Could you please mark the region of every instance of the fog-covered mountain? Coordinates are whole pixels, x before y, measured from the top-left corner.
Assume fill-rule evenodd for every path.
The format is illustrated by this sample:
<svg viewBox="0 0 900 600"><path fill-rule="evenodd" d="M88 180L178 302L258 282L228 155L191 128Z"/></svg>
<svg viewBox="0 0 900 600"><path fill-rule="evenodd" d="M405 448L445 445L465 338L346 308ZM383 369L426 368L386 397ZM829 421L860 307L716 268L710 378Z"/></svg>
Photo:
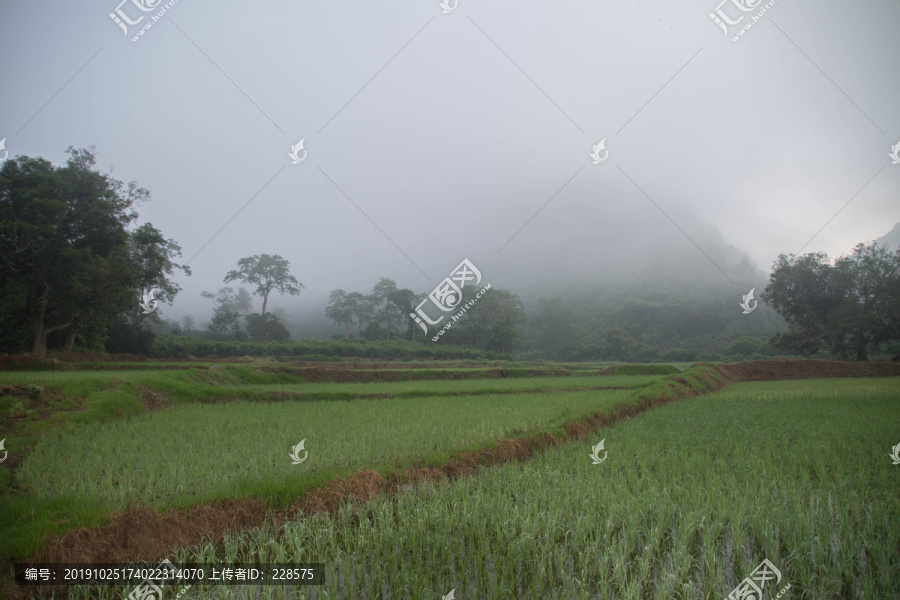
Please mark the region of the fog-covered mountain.
<svg viewBox="0 0 900 600"><path fill-rule="evenodd" d="M875 240L876 243L884 245L891 249L897 250L896 249L900 248L900 223L897 223L890 232Z"/></svg>

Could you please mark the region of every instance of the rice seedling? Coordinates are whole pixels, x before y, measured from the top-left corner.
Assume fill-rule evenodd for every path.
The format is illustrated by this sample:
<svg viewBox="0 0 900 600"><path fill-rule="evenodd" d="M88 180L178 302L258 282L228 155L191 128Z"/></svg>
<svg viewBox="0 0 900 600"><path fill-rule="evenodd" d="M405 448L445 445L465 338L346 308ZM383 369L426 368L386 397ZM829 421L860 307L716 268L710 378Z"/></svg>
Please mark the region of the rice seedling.
<svg viewBox="0 0 900 600"><path fill-rule="evenodd" d="M455 588L455 598L645 599L650 598L723 598L766 558L781 571L782 580L765 588L766 599L791 582L782 598L900 598L900 468L892 464L887 451L900 440L898 378L747 383L654 409L597 433L607 440L608 460L597 466L587 457L592 440L550 448L523 464L512 463L484 469L479 474L440 485L423 484L407 495L377 498L358 507L343 506L335 515L318 514L285 523L281 531L270 525L241 535L229 535L221 546L187 549L176 556L182 562L243 560L321 562L327 565L327 584L313 588L258 588L258 598L440 598ZM188 591L191 598L237 598L237 587L200 585ZM117 598L114 588L71 589L70 598Z"/></svg>
<svg viewBox="0 0 900 600"><path fill-rule="evenodd" d="M476 448L512 434L557 427L573 419L628 402L629 390L584 392L550 392L539 394L391 398L342 402L234 402L226 404L190 404L102 424L93 424L43 437L16 474L20 487L33 497L43 500L64 496L99 502L114 510L136 502L164 508L207 500L253 494L292 498L323 476L360 469L396 466L411 459L437 460L454 452ZM310 456L300 466L292 464L288 452L303 438Z"/></svg>

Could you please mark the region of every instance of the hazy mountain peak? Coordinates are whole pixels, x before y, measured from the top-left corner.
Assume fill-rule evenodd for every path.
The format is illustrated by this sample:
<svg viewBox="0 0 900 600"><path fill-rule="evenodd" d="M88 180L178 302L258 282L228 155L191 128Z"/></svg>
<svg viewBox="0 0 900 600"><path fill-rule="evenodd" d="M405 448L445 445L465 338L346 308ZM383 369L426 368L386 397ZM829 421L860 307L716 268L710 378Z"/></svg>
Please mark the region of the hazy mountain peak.
<svg viewBox="0 0 900 600"><path fill-rule="evenodd" d="M890 232L875 240L877 244L886 246L891 250L900 248L900 223L897 223Z"/></svg>

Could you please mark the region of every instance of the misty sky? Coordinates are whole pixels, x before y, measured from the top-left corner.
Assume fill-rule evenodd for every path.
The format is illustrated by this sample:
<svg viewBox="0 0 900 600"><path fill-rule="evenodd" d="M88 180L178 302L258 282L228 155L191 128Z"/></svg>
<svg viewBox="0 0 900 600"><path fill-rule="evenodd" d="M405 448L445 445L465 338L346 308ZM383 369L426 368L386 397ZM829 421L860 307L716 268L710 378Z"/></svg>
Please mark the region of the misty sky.
<svg viewBox="0 0 900 600"><path fill-rule="evenodd" d="M900 140L900 75L896 63L900 5L897 1L778 0L735 44L730 37L760 9L743 13L729 0L721 9L730 16L749 15L726 36L710 17L719 0L458 2L456 10L444 14L437 0L363 2L179 0L135 43L130 39L165 3L144 14L129 0L120 9L132 19L148 15L126 35L110 17L119 0L0 2L0 35L3 51L0 133L11 156L22 154L64 163L66 147L96 147L100 170L149 189L153 201L139 208L141 216L179 243L195 275L177 279L183 290L165 315L207 314L211 305L199 292L223 287L222 279L241 257L263 253L283 255L307 290L298 298L272 298L270 304L298 312L324 301L332 288L366 292L382 276L421 293L429 291L466 257L496 286L549 295L560 282L636 276L676 255L690 255L708 275L739 286L766 283L739 278L734 263L741 252L766 273L779 253L823 251L835 256L887 233L900 219L900 169L887 155ZM591 148L605 137L609 156L603 164L592 164ZM294 165L287 153L303 137L308 156ZM734 246L731 258L716 248Z"/></svg>

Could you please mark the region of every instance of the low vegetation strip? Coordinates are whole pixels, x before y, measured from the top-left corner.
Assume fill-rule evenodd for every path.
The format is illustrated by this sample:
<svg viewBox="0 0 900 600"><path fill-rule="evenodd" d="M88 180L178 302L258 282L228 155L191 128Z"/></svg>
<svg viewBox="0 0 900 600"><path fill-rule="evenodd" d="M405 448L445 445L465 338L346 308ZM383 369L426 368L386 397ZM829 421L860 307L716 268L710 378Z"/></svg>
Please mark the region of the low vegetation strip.
<svg viewBox="0 0 900 600"><path fill-rule="evenodd" d="M447 380L357 384L323 383L255 386L250 389L262 391L275 390L275 393L288 393L304 399L345 399L375 396L392 397L420 397L437 395L511 393L541 393L549 391L638 388L663 378L661 375L624 375L618 376L556 377L503 379Z"/></svg>
<svg viewBox="0 0 900 600"><path fill-rule="evenodd" d="M632 365L624 364L626 365L614 365L605 367L597 372L597 374L604 375L674 375L680 372L676 367L666 364L654 364Z"/></svg>

